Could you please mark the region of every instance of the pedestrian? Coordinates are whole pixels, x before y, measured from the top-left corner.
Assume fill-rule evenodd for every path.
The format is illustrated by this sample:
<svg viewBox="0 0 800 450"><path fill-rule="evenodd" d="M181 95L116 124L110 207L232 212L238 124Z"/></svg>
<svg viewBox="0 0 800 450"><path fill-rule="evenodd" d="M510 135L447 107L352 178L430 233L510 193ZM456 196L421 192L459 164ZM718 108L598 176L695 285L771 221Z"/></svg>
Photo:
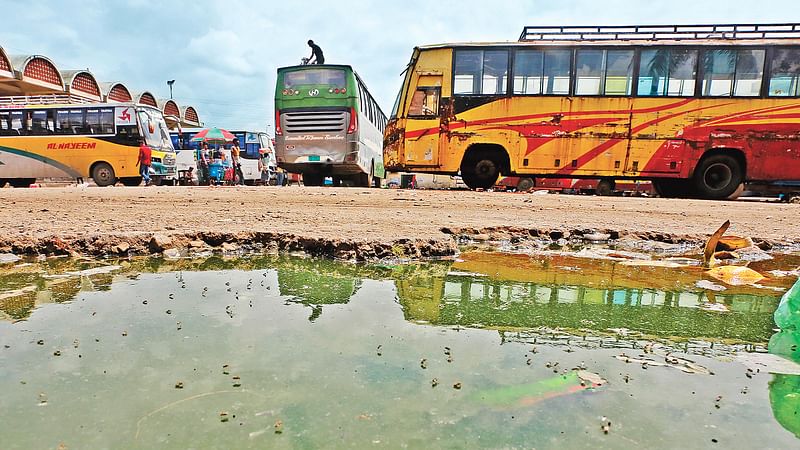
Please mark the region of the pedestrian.
<svg viewBox="0 0 800 450"><path fill-rule="evenodd" d="M150 178L149 171L151 163L151 151L150 147L146 145L144 139L140 138L139 141L139 154L137 164L140 168L140 173L145 184L145 186L150 186Z"/></svg>
<svg viewBox="0 0 800 450"><path fill-rule="evenodd" d="M231 147L231 157L233 165L234 173L234 184L244 185L244 177L241 166L240 161L240 151L239 142L238 138L234 138L233 143Z"/></svg>
<svg viewBox="0 0 800 450"><path fill-rule="evenodd" d="M206 185L210 183L209 172L209 163L208 146L206 142L201 142L200 146L197 151L196 157L198 169L198 184L202 185Z"/></svg>
<svg viewBox="0 0 800 450"><path fill-rule="evenodd" d="M325 60L322 49L317 45L315 44L313 40L308 40L307 45L312 48L312 53L310 58L308 64L324 64Z"/></svg>

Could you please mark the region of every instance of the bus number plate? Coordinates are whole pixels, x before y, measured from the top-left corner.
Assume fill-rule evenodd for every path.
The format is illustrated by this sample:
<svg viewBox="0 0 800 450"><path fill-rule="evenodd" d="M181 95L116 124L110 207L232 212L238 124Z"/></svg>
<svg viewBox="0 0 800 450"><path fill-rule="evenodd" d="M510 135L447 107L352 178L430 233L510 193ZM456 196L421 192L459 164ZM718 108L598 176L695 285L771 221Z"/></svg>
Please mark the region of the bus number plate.
<svg viewBox="0 0 800 450"><path fill-rule="evenodd" d="M320 161L320 156L318 155L313 155L309 156L309 161Z"/></svg>

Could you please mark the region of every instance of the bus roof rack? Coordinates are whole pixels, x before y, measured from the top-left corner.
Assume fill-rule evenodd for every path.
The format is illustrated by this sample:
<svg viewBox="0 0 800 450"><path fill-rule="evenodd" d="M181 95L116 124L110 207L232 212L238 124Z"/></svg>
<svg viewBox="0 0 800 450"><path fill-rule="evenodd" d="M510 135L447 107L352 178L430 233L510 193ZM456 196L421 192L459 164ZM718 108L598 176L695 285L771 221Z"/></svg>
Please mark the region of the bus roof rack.
<svg viewBox="0 0 800 450"><path fill-rule="evenodd" d="M0 107L16 106L35 105L72 104L86 104L97 103L99 102L78 96L65 94L42 94L44 95L21 96L0 96Z"/></svg>
<svg viewBox="0 0 800 450"><path fill-rule="evenodd" d="M800 24L794 23L784 24L728 24L706 25L645 25L623 26L525 26L519 38L519 42L544 41L633 40L690 40L713 39L794 39L800 38Z"/></svg>

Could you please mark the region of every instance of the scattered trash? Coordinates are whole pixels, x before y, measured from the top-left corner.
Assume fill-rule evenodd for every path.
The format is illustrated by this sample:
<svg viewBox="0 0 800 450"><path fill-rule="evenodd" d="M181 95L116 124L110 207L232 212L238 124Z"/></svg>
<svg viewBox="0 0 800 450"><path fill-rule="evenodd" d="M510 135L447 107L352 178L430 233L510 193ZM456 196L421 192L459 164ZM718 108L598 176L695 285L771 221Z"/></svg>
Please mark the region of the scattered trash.
<svg viewBox="0 0 800 450"><path fill-rule="evenodd" d="M759 273L747 267L741 266L720 266L712 268L705 272L706 274L723 282L729 285L735 286L742 285L752 285L764 279L765 277Z"/></svg>

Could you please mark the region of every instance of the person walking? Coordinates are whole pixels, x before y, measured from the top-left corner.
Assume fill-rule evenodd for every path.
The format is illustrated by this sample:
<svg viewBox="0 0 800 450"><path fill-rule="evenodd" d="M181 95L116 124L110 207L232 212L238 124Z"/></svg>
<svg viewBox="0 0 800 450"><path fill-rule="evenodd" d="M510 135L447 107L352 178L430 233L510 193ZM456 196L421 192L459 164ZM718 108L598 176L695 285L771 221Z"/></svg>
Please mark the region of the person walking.
<svg viewBox="0 0 800 450"><path fill-rule="evenodd" d="M140 173L145 184L145 186L150 186L150 179L149 170L151 163L151 151L150 147L146 145L144 139L139 138L139 154L137 164L140 168Z"/></svg>
<svg viewBox="0 0 800 450"><path fill-rule="evenodd" d="M233 143L231 147L231 157L233 165L235 179L234 184L244 185L244 177L241 166L240 161L240 151L239 142L238 138L234 138Z"/></svg>
<svg viewBox="0 0 800 450"><path fill-rule="evenodd" d="M324 64L325 60L322 49L317 45L315 44L313 40L308 40L307 45L312 48L312 53L310 58L308 64Z"/></svg>

